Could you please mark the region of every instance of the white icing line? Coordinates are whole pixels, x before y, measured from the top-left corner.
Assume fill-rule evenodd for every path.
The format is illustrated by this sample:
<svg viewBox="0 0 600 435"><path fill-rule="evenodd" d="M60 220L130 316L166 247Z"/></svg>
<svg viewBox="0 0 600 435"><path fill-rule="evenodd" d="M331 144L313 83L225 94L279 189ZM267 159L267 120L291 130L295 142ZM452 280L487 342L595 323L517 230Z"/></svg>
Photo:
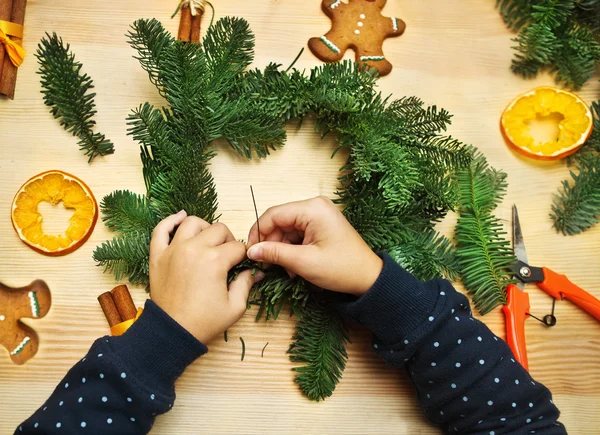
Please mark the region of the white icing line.
<svg viewBox="0 0 600 435"><path fill-rule="evenodd" d="M324 36L323 36L320 38L323 43L324 43L334 52L339 54L341 51L334 43L329 40Z"/></svg>
<svg viewBox="0 0 600 435"><path fill-rule="evenodd" d="M392 22L394 31L398 31L398 25L397 18L393 17L391 18Z"/></svg>
<svg viewBox="0 0 600 435"><path fill-rule="evenodd" d="M29 298L32 314L35 319L39 316L39 307L36 302L35 294L36 293L31 291L27 293Z"/></svg>
<svg viewBox="0 0 600 435"><path fill-rule="evenodd" d="M339 6L340 6L341 2L341 0L336 0L335 2L330 5L331 10L332 9L334 9Z"/></svg>
<svg viewBox="0 0 600 435"><path fill-rule="evenodd" d="M30 337L26 336L22 341L14 350L10 352L12 356L13 355L16 355L21 352L26 344L31 340Z"/></svg>
<svg viewBox="0 0 600 435"><path fill-rule="evenodd" d="M361 56L360 59L362 61L380 61L385 59L384 56Z"/></svg>

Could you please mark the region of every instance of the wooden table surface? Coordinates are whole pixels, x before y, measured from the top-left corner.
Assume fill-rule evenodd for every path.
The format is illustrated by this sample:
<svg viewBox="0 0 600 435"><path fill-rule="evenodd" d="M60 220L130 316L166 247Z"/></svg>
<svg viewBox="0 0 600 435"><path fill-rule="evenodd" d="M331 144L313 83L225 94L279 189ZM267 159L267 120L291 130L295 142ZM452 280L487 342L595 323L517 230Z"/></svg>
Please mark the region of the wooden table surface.
<svg viewBox="0 0 600 435"><path fill-rule="evenodd" d="M86 2L29 0L25 25L27 57L19 73L15 101L0 101L0 281L18 287L41 277L52 289L53 307L45 319L26 322L37 329L42 341L38 355L24 366L13 366L6 351L0 350L0 433L9 433L42 403L71 366L85 354L94 339L107 333L107 326L95 297L116 285L114 278L95 266L91 256L96 245L113 236L99 223L89 241L75 253L54 259L35 253L21 242L10 225L9 208L14 194L26 179L44 170L59 169L78 175L90 186L98 200L116 188L144 192L138 146L126 133L125 118L130 110L145 101L161 102L124 39L129 25L139 17L157 17L170 31L176 31L178 21L169 19L177 1L141 1L91 0ZM542 164L518 157L507 149L498 130L499 117L506 104L516 95L542 84L554 84L549 75L527 82L509 72L513 34L506 29L491 0L406 0L389 2L383 13L403 18L408 28L402 37L386 41L385 52L395 67L391 75L380 80L381 91L398 97L415 94L429 103L444 107L455 115L450 133L482 150L493 165L508 172L510 188L497 214L509 223L512 203L518 204L530 261L568 274L572 280L600 298L600 226L574 238L555 234L548 216L552 195L568 171L563 162ZM440 432L424 418L405 374L387 368L370 350L369 333L353 330L347 369L333 397L320 404L305 399L296 387L286 351L293 332L294 320L255 323L251 312L229 331L229 343L219 339L210 344L210 352L191 366L177 383L178 400L172 412L157 420L153 433L342 434L432 434ZM221 144L211 167L218 186L222 219L239 238L245 237L254 219L248 183L254 185L260 211L279 203L325 194L331 197L342 158L330 159L334 139L319 140L308 125L299 131L290 128L287 145L264 161L244 161ZM531 374L550 388L567 427L572 434L597 433L600 422L600 324L568 302L557 303L558 326L549 329L530 319L526 325ZM96 84L98 129L115 142L116 153L88 165L74 138L62 130L43 105L33 52L44 32L57 31L70 45ZM320 1L273 0L233 1L214 0L218 16L235 15L247 18L256 34L256 66L263 67L271 61L288 65L310 37L323 35L330 22L320 10ZM530 290L533 314L543 315L550 311L551 299L533 286ZM504 336L504 321L499 309L483 319L495 333ZM600 89L595 77L579 94L588 102L598 98ZM307 69L319 63L307 49L296 66ZM147 295L141 287L131 287L136 302L141 305ZM450 235L455 218L450 215L440 228ZM239 335L246 341L246 358L241 363ZM262 359L259 352L268 340L269 344Z"/></svg>

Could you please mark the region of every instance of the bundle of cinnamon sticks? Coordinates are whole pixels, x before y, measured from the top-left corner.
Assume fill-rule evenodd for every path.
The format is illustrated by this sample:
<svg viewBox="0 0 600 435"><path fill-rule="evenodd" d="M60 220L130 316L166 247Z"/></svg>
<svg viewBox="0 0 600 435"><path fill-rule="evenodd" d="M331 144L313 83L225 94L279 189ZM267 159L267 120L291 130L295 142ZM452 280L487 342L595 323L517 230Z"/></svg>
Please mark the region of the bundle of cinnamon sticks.
<svg viewBox="0 0 600 435"><path fill-rule="evenodd" d="M98 300L110 327L112 327L126 321L135 319L137 314L137 310L133 301L130 293L126 285L119 285L110 291L102 294L98 297Z"/></svg>
<svg viewBox="0 0 600 435"><path fill-rule="evenodd" d="M0 42L0 94L5 94L9 99L14 99L15 89L18 69L11 61L6 52L4 45ZM0 20L6 21L22 25L24 24L26 4L27 0L0 0ZM10 39L16 39L12 37Z"/></svg>
<svg viewBox="0 0 600 435"><path fill-rule="evenodd" d="M180 21L178 33L178 39L182 41L196 43L200 43L200 23L205 7L205 0L182 0L180 7Z"/></svg>

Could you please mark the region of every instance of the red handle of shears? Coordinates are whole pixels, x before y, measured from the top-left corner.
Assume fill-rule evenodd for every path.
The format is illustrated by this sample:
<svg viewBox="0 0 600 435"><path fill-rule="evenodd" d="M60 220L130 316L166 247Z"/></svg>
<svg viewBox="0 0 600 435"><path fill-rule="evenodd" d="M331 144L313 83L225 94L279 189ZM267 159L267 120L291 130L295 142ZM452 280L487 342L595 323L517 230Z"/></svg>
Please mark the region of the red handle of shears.
<svg viewBox="0 0 600 435"><path fill-rule="evenodd" d="M506 340L514 355L516 360L528 371L528 361L526 348L525 331L525 320L529 317L530 305L528 293L521 290L514 284L507 285L507 304L503 306L503 310L506 320Z"/></svg>
<svg viewBox="0 0 600 435"><path fill-rule="evenodd" d="M567 299L579 307L587 312L600 321L600 301L596 298L570 281L565 275L559 274L543 266L544 281L536 283L538 287L556 299Z"/></svg>

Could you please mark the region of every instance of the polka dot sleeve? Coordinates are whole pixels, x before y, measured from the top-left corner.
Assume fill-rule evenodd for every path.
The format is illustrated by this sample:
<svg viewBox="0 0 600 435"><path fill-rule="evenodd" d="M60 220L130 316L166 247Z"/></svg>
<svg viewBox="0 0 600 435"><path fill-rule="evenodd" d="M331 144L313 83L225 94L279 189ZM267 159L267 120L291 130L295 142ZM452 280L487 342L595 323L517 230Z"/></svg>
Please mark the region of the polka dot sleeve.
<svg viewBox="0 0 600 435"><path fill-rule="evenodd" d="M145 434L149 432L157 416L169 411L175 403L174 383L188 365L207 351L206 347L191 335L151 301L147 301L142 317L121 337L103 337L95 342L86 356L70 370L45 403L28 419L17 427L15 434L73 434L100 433L104 435L119 434Z"/></svg>
<svg viewBox="0 0 600 435"><path fill-rule="evenodd" d="M446 280L437 280L425 283L419 281L399 266L387 254L381 254L384 261L383 271L374 286L363 297L339 304L341 311L351 318L369 327L374 333L373 349L391 366L406 369L417 391L417 396L428 418L449 433L490 435L509 434L567 434L564 426L558 422L559 411L553 403L550 391L534 379L514 359L510 349L502 339L494 335L484 324L473 318L467 298L457 292Z"/></svg>

